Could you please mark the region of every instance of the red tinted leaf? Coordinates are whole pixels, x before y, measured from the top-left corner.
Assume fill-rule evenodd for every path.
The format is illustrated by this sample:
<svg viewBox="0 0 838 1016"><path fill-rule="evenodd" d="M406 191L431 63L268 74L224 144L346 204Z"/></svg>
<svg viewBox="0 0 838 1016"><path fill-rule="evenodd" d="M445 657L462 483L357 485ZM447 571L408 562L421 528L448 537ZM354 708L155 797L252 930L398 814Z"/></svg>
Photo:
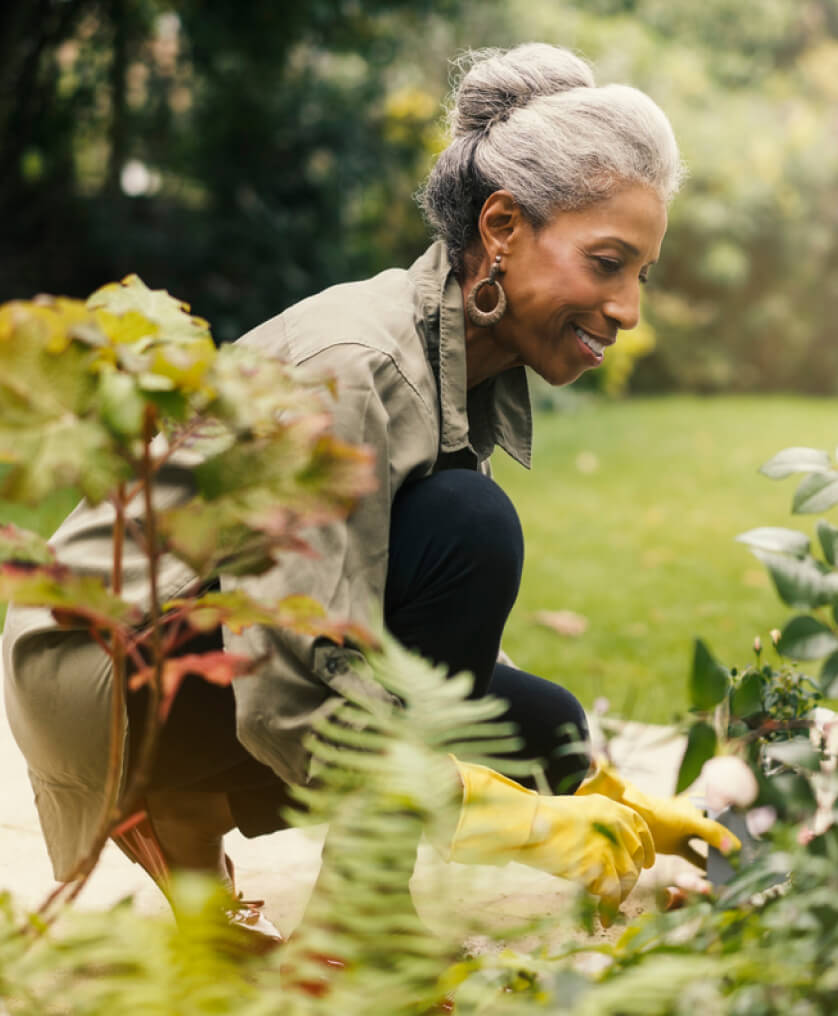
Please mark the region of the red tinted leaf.
<svg viewBox="0 0 838 1016"><path fill-rule="evenodd" d="M283 505L272 505L268 508L248 511L248 523L267 538L269 545L278 549L289 550L308 556L317 556L315 551L296 532L305 524L318 524L309 512L303 522L298 513ZM324 510L322 522L329 521L333 514Z"/></svg>
<svg viewBox="0 0 838 1016"><path fill-rule="evenodd" d="M224 651L213 651L205 653L186 655L166 660L162 672L162 694L159 713L161 720L166 720L175 696L183 680L190 674L196 674L211 683L222 686L229 685L233 679L249 672L254 664L251 658L245 655L228 653ZM151 682L154 672L154 667L146 667L136 672L129 681L130 690L135 690Z"/></svg>

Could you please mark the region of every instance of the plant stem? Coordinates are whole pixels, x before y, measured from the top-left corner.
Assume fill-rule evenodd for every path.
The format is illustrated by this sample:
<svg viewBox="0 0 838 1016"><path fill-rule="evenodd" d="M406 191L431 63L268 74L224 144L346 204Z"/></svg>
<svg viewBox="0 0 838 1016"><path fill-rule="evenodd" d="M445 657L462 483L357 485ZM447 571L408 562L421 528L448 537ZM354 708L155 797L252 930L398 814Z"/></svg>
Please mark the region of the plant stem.
<svg viewBox="0 0 838 1016"><path fill-rule="evenodd" d="M144 442L139 490L135 487L129 491L121 484L114 498L115 516L113 539L112 590L117 596L122 590L124 545L126 528L125 506L138 492L143 494L146 539L143 543L149 566L149 628L153 673L149 687L148 718L139 751L136 770L120 802L119 798L125 745L124 724L126 689L126 640L124 631L114 628L109 651L112 659L112 704L110 726L110 746L102 815L96 835L87 853L78 863L69 879L50 894L38 910L48 924L57 917L57 905L61 902L66 905L73 901L87 882L114 827L139 806L149 781L160 728L159 705L161 697L163 660L161 630L161 611L158 586L159 552L152 493L156 467L151 455L151 442L154 436L156 420L154 410L147 406L144 429Z"/></svg>
<svg viewBox="0 0 838 1016"><path fill-rule="evenodd" d="M116 628L113 633L111 648L112 667L111 712L107 779L104 797L103 816L100 825L106 833L119 817L118 797L121 784L125 746L126 676L125 638L121 628ZM122 591L125 530L125 485L120 483L113 501L115 512L113 536L113 556L111 588L114 595L120 596Z"/></svg>
<svg viewBox="0 0 838 1016"><path fill-rule="evenodd" d="M161 725L159 714L159 707L162 695L162 676L164 657L162 650L161 613L158 582L160 553L153 502L153 485L156 467L151 454L151 445L155 432L156 419L153 407L146 407L144 430L144 442L141 477L146 540L144 547L148 562L149 588L149 631L153 673L149 688L146 722L135 771L125 796L123 810L127 815L138 806L148 786Z"/></svg>
<svg viewBox="0 0 838 1016"><path fill-rule="evenodd" d="M186 425L176 436L167 439L165 451L155 459L151 459L151 465L152 473L156 473L189 438L193 436L198 424L194 423ZM134 496L139 494L144 484L144 479L140 479L128 492L126 503L130 502Z"/></svg>

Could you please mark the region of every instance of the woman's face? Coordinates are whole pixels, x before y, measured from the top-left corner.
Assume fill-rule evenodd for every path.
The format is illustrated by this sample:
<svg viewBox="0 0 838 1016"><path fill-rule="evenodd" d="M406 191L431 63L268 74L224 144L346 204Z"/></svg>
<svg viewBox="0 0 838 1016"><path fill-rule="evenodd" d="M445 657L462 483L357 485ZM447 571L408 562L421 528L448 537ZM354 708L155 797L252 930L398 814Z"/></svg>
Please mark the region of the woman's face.
<svg viewBox="0 0 838 1016"><path fill-rule="evenodd" d="M634 328L639 321L640 286L646 281L650 267L657 261L666 227L666 207L658 195L648 186L631 183L603 201L584 209L558 212L547 225L537 230L519 216L505 238L501 281L508 298L507 312L493 330L495 342L517 363L528 365L554 386L573 382L583 371L601 365L604 349L616 342L619 330Z"/></svg>

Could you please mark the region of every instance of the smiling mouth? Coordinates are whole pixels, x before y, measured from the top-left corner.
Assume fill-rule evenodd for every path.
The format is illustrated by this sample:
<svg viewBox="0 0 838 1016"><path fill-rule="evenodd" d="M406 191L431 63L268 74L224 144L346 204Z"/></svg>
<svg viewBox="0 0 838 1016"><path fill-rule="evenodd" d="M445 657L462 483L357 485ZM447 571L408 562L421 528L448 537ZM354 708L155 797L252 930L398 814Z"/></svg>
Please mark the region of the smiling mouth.
<svg viewBox="0 0 838 1016"><path fill-rule="evenodd" d="M577 325L573 325L573 329L578 337L586 347L598 357L602 357L605 349L611 342L598 339L588 333Z"/></svg>

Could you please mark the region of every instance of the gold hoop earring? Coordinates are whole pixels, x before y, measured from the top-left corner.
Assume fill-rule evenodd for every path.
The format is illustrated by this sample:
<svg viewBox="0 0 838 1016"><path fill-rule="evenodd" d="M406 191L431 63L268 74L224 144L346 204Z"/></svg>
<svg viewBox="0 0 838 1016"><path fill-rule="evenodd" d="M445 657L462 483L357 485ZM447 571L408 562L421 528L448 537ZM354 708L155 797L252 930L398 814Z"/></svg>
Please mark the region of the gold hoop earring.
<svg viewBox="0 0 838 1016"><path fill-rule="evenodd" d="M470 291L467 300L466 308L469 319L475 325L479 327L489 327L497 323L504 315L507 305L506 295L497 277L500 271L501 255L497 254L495 258L488 276L477 282ZM484 311L477 306L477 297L481 290L489 285L496 288L497 300L495 307L489 311Z"/></svg>

